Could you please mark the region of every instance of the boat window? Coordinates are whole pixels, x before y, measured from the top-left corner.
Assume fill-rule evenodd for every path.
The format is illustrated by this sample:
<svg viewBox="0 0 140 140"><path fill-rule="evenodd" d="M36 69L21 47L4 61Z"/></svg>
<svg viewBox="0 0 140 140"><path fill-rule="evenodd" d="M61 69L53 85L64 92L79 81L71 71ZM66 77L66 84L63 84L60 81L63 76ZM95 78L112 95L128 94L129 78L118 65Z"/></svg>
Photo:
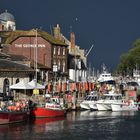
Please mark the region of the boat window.
<svg viewBox="0 0 140 140"><path fill-rule="evenodd" d="M121 100L122 98L122 96L116 96L117 101L118 100Z"/></svg>
<svg viewBox="0 0 140 140"><path fill-rule="evenodd" d="M91 96L91 100L95 100L95 99L94 95L92 98Z"/></svg>
<svg viewBox="0 0 140 140"><path fill-rule="evenodd" d="M88 96L84 99L86 100L90 100L90 96Z"/></svg>
<svg viewBox="0 0 140 140"><path fill-rule="evenodd" d="M110 100L114 100L113 96L110 96Z"/></svg>
<svg viewBox="0 0 140 140"><path fill-rule="evenodd" d="M97 96L96 97L95 95L94 100L97 101Z"/></svg>
<svg viewBox="0 0 140 140"><path fill-rule="evenodd" d="M110 96L104 96L106 97L103 99L108 100L110 99Z"/></svg>

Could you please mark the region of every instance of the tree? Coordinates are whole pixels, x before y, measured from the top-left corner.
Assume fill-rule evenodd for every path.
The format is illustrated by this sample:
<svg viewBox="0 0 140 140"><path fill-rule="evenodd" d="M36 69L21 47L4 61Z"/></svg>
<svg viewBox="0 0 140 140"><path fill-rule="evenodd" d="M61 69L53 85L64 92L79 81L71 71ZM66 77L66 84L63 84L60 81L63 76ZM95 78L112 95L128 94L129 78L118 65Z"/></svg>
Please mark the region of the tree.
<svg viewBox="0 0 140 140"><path fill-rule="evenodd" d="M133 48L128 51L128 53L124 54L122 54L120 58L120 62L117 67L117 72L122 74L124 76L128 75L132 76L133 74L133 69L134 69L136 68L136 64L138 69L140 69L140 39L137 39L133 44Z"/></svg>

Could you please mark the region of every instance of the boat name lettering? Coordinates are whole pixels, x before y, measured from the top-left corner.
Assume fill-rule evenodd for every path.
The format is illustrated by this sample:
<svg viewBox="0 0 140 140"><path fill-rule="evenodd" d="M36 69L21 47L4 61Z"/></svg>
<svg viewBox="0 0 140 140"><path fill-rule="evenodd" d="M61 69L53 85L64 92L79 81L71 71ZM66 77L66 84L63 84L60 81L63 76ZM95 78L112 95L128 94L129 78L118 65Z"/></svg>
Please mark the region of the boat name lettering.
<svg viewBox="0 0 140 140"><path fill-rule="evenodd" d="M53 105L47 105L47 108L59 108L59 106Z"/></svg>

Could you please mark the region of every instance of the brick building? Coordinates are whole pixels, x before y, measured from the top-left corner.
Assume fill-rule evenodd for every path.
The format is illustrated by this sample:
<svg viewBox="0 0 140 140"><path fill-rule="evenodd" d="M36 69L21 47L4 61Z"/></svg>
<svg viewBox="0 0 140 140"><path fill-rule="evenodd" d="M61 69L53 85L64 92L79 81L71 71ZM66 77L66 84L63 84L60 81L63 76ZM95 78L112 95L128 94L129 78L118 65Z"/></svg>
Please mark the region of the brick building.
<svg viewBox="0 0 140 140"><path fill-rule="evenodd" d="M75 33L73 32L70 33L70 40L69 40L64 36L62 35L61 30L59 25L57 24L56 28L55 26L54 29L54 37L62 41L63 42L65 42L68 46L68 64L67 62L68 66L68 72L69 76L68 76L70 81L81 82L79 81L86 82L87 78L87 59L85 55L85 50L80 48L80 46L76 45L76 42Z"/></svg>
<svg viewBox="0 0 140 140"><path fill-rule="evenodd" d="M2 41L4 45L1 46L3 46L2 51L7 54L18 55L22 55L26 57L31 60L33 69L34 68L36 68L36 59L37 61L38 77L39 79L38 80L48 81L53 80L53 65L57 65L58 69L58 71L63 79L66 79L67 73L67 54L68 50L67 49L67 45L61 41L48 34L47 32L39 30L33 30L35 29L29 31L25 31L19 30L8 32L1 32Z"/></svg>

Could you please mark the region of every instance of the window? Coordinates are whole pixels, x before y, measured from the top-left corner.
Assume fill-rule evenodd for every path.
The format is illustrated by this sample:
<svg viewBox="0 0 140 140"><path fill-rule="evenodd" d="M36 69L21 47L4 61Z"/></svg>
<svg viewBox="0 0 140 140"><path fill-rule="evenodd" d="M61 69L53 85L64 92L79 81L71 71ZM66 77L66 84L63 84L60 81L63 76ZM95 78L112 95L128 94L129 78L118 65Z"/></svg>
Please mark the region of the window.
<svg viewBox="0 0 140 140"><path fill-rule="evenodd" d="M65 48L63 48L63 55L65 55Z"/></svg>
<svg viewBox="0 0 140 140"><path fill-rule="evenodd" d="M78 68L81 69L81 60L79 58L78 63Z"/></svg>
<svg viewBox="0 0 140 140"><path fill-rule="evenodd" d="M56 60L53 60L53 64L56 64Z"/></svg>
<svg viewBox="0 0 140 140"><path fill-rule="evenodd" d="M2 25L2 32L5 28L4 25Z"/></svg>
<svg viewBox="0 0 140 140"><path fill-rule="evenodd" d="M20 82L19 81L19 77L17 80L16 78L16 83Z"/></svg>
<svg viewBox="0 0 140 140"><path fill-rule="evenodd" d="M4 79L3 86L3 93L6 95L8 95L9 91L9 81L6 77L6 79Z"/></svg>
<svg viewBox="0 0 140 140"><path fill-rule="evenodd" d="M65 72L65 61L63 61L63 67L62 71Z"/></svg>
<svg viewBox="0 0 140 140"><path fill-rule="evenodd" d="M58 55L60 55L60 46L58 49Z"/></svg>
<svg viewBox="0 0 140 140"><path fill-rule="evenodd" d="M61 67L60 61L59 59L58 62L58 70L60 70L60 65Z"/></svg>
<svg viewBox="0 0 140 140"><path fill-rule="evenodd" d="M54 47L53 53L55 56L56 52L56 47Z"/></svg>

